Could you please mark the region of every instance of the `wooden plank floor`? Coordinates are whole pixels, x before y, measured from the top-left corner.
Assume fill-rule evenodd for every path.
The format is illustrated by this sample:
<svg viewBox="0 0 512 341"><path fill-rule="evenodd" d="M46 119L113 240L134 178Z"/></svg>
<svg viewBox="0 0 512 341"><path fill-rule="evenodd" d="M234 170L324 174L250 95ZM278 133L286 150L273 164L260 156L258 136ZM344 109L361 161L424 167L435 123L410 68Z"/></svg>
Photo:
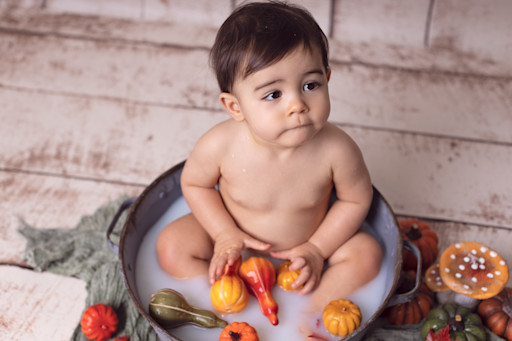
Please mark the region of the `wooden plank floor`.
<svg viewBox="0 0 512 341"><path fill-rule="evenodd" d="M0 17L0 305L7 308L0 315L0 340L68 340L84 306L85 286L82 281L16 267L23 262L24 239L16 233L20 218L39 228L73 228L82 215L92 214L97 207L121 195L136 196L161 173L186 157L199 136L216 123L227 118L217 102L217 87L207 64L208 50L216 30L207 27L46 13L2 11ZM344 43L335 41L332 56L333 75L330 85L333 109L331 119L347 131L361 147L375 184L399 216L413 216L428 220L440 235L441 249L459 240L478 240L497 250L512 265L512 79L506 66L502 76L496 63L488 72L448 72L449 63L432 63L432 55L420 56L409 51L407 62L371 52L365 62L363 53L369 47L361 44L351 57L341 53Z"/></svg>

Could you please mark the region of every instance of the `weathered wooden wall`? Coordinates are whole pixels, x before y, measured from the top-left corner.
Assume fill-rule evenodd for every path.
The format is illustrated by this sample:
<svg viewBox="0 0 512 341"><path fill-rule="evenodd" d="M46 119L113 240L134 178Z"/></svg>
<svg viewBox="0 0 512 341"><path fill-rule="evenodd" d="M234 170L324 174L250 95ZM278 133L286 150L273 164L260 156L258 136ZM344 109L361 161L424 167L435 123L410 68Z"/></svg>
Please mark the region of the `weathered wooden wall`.
<svg viewBox="0 0 512 341"><path fill-rule="evenodd" d="M151 181L168 168L186 158L197 138L214 124L227 118L217 102L218 89L206 62L216 29L238 1L127 0L2 0L0 6L0 261L0 301L6 309L0 314L0 339L21 340L68 339L84 307L85 287L81 281L5 265L21 263L24 246L23 238L17 234L18 217L39 228L72 228L83 214L92 214L97 207L123 194L136 197ZM474 0L387 0L383 1L355 0L317 1L297 1L310 9L331 39L331 60L333 71L330 87L333 111L330 119L345 129L361 146L375 183L399 216L415 216L430 220L441 237L442 248L458 240L475 239L496 248L512 265L512 125L512 4L505 0L480 1Z"/></svg>

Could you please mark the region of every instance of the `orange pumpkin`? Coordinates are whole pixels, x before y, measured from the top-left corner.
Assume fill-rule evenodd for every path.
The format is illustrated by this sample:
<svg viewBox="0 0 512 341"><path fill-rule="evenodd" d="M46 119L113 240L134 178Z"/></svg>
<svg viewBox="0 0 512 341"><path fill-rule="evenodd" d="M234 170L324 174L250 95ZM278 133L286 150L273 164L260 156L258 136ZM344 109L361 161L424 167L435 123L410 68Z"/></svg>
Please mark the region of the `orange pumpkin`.
<svg viewBox="0 0 512 341"><path fill-rule="evenodd" d="M81 329L85 336L90 340L102 341L108 339L116 331L118 323L118 319L116 314L110 306L99 303L87 308L83 314L81 320Z"/></svg>
<svg viewBox="0 0 512 341"><path fill-rule="evenodd" d="M332 335L342 337L349 335L359 327L362 319L362 315L358 306L349 300L339 299L340 300L331 301L324 309L322 315L324 326Z"/></svg>
<svg viewBox="0 0 512 341"><path fill-rule="evenodd" d="M415 296L411 301L389 307L383 313L390 323L395 325L414 324L419 323L422 319L426 317L429 312L432 308L434 303L434 296L432 291L422 282L420 285L419 289ZM397 289L397 294L408 292L414 287L415 283L416 273L413 271L402 271L401 276L402 282Z"/></svg>
<svg viewBox="0 0 512 341"><path fill-rule="evenodd" d="M220 336L219 341L259 341L258 335L255 329L246 322L233 322L224 328Z"/></svg>
<svg viewBox="0 0 512 341"><path fill-rule="evenodd" d="M496 296L481 301L478 307L478 314L482 319L487 327L494 333L499 336L504 338L508 341L512 341L512 287L506 287Z"/></svg>
<svg viewBox="0 0 512 341"><path fill-rule="evenodd" d="M401 220L399 222L400 229L403 239L408 240L418 247L421 255L423 272L432 264L434 263L438 255L438 237L435 231L431 230L429 224L414 218ZM403 270L416 270L417 264L416 258L409 250L403 250Z"/></svg>
<svg viewBox="0 0 512 341"><path fill-rule="evenodd" d="M240 267L240 259L236 263L231 266L226 266L224 272L214 283L210 292L210 298L213 306L218 312L226 314L239 312L247 306L249 299L249 295L243 280L238 274L238 270Z"/></svg>
<svg viewBox="0 0 512 341"><path fill-rule="evenodd" d="M277 283L283 290L288 291L294 291L303 287L304 286L294 289L292 286L293 282L297 279L300 274L300 270L293 271L289 269L290 261L285 261L278 266L277 271Z"/></svg>

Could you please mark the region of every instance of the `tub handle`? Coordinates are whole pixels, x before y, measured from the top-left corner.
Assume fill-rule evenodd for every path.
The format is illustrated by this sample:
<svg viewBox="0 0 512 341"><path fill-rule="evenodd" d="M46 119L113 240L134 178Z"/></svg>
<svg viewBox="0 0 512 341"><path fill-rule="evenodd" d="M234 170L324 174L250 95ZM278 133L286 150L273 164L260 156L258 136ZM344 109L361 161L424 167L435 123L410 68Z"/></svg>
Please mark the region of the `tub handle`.
<svg viewBox="0 0 512 341"><path fill-rule="evenodd" d="M113 231L122 213L133 205L137 199L138 198L129 198L123 202L114 216L106 232L107 244L111 251L117 255L118 255L119 251L119 246L114 243L110 238Z"/></svg>
<svg viewBox="0 0 512 341"><path fill-rule="evenodd" d="M418 247L408 240L403 240L403 247L412 253L416 257L417 261L416 279L414 288L409 291L405 293L393 295L387 303L387 307L405 303L411 301L415 296L419 289L421 283L422 277L421 273L422 268L421 263L421 255Z"/></svg>

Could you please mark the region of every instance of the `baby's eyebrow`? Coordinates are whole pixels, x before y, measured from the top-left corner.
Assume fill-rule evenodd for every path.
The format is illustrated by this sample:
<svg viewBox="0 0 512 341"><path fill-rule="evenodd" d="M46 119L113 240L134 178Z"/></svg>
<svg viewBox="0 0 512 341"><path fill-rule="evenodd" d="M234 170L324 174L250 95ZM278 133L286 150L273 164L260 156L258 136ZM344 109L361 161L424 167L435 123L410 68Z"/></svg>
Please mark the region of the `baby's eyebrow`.
<svg viewBox="0 0 512 341"><path fill-rule="evenodd" d="M318 74L323 75L324 73L324 71L320 69L316 69L309 71L305 73L305 75L314 74Z"/></svg>
<svg viewBox="0 0 512 341"><path fill-rule="evenodd" d="M284 81L283 79L275 79L258 86L253 90L256 91L257 91L268 86ZM304 73L304 76L314 74L318 74L323 75L324 73L325 72L321 69L314 69Z"/></svg>
<svg viewBox="0 0 512 341"><path fill-rule="evenodd" d="M276 79L274 80L273 80L258 86L253 90L256 91L257 91L268 86L272 85L276 83L284 81L281 79Z"/></svg>

